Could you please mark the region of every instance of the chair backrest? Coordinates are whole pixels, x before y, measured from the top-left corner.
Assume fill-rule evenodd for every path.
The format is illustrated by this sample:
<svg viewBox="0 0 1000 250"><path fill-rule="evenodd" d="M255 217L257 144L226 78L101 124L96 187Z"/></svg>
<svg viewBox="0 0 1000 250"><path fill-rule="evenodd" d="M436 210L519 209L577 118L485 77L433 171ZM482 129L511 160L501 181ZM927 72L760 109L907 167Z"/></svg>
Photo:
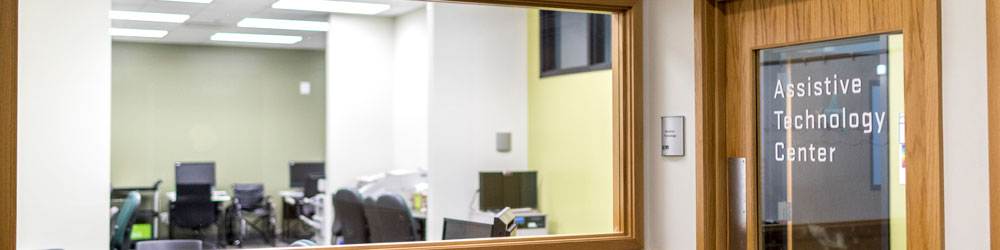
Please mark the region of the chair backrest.
<svg viewBox="0 0 1000 250"><path fill-rule="evenodd" d="M391 193L379 195L379 197L375 202L375 215L377 218L378 230L371 230L372 235L376 235L380 242L392 242L415 241L420 239L417 232L417 225L407 204L399 194Z"/></svg>
<svg viewBox="0 0 1000 250"><path fill-rule="evenodd" d="M265 193L264 184L234 184L233 186L234 202L238 204L242 210L249 211L265 207Z"/></svg>
<svg viewBox="0 0 1000 250"><path fill-rule="evenodd" d="M113 233L111 239L111 248L116 250L121 249L129 249L131 241L130 243L131 230L136 218L136 211L141 201L141 195L135 191L129 192L125 201L121 208L117 213L116 221L112 229Z"/></svg>
<svg viewBox="0 0 1000 250"><path fill-rule="evenodd" d="M217 220L216 216L215 205L212 200L211 186L207 184L178 184L176 199L172 212L171 219L175 225L185 228L203 228L211 225Z"/></svg>
<svg viewBox="0 0 1000 250"><path fill-rule="evenodd" d="M136 250L202 250L202 241L198 240L153 240L151 241L141 241L136 244Z"/></svg>
<svg viewBox="0 0 1000 250"><path fill-rule="evenodd" d="M382 231L382 224L379 219L377 215L377 211L375 199L371 197L366 197L363 202L363 212L367 222L369 229L369 242L376 243L385 241L378 237L382 235L377 233Z"/></svg>
<svg viewBox="0 0 1000 250"><path fill-rule="evenodd" d="M335 224L339 224L344 238L344 244L348 244L369 243L369 228L364 212L364 207L361 194L355 189L351 188L342 188L336 192L333 198L333 202L335 213Z"/></svg>

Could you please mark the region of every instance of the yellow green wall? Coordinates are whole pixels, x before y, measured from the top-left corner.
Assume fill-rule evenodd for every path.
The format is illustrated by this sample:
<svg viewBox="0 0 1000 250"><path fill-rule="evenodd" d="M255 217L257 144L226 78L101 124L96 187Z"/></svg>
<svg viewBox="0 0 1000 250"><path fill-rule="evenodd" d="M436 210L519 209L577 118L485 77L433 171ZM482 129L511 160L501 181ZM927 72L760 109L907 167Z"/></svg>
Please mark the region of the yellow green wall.
<svg viewBox="0 0 1000 250"><path fill-rule="evenodd" d="M325 157L325 57L324 51L130 43L116 42L112 45L111 181L114 186L149 186L159 179L163 180L161 191L174 191L174 161L216 161L217 190L229 190L233 183L264 183L268 195L277 197L279 191L289 189L288 161L323 161ZM311 81L311 95L299 95L300 81Z"/></svg>
<svg viewBox="0 0 1000 250"><path fill-rule="evenodd" d="M900 184L901 173L899 168L901 151L899 144L900 140L898 131L899 127L899 114L904 113L903 84L904 73L903 50L903 39L902 35L889 35L889 93L890 109L889 113L890 149L890 237L891 249L906 249L906 222L905 218L906 214L905 203L905 185Z"/></svg>
<svg viewBox="0 0 1000 250"><path fill-rule="evenodd" d="M528 19L528 169L539 171L539 209L549 215L549 229L551 234L603 233L612 231L613 198L612 95L612 70L604 70L540 78L539 35L539 11L529 9Z"/></svg>

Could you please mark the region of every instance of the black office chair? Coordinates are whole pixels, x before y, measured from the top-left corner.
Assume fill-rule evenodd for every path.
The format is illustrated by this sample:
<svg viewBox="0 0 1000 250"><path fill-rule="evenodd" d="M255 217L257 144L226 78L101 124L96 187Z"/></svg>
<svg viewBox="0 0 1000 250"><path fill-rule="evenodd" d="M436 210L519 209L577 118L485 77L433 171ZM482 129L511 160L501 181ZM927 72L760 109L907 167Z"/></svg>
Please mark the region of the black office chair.
<svg viewBox="0 0 1000 250"><path fill-rule="evenodd" d="M416 241L420 239L417 229L417 223L404 199L399 194L389 193L378 196L380 197L375 201L374 207L366 210L366 215L372 214L376 218L374 222L370 222L372 238L379 240L376 242L393 242Z"/></svg>
<svg viewBox="0 0 1000 250"><path fill-rule="evenodd" d="M356 244L369 242L369 232L368 223L364 213L364 207L361 194L356 189L350 188L342 188L336 192L333 198L333 202L335 214L334 233L337 236L343 236L343 244Z"/></svg>
<svg viewBox="0 0 1000 250"><path fill-rule="evenodd" d="M369 242L371 243L386 242L379 238L382 235L375 232L382 231L382 224L380 220L377 215L377 211L375 199L371 197L365 197L362 205L363 209L363 213L369 228Z"/></svg>
<svg viewBox="0 0 1000 250"><path fill-rule="evenodd" d="M249 228L261 234L265 242L275 247L276 227L276 219L274 213L274 206L270 197L264 194L265 189L263 184L235 184L232 186L234 195L232 204L226 210L226 217L228 232L227 237L229 243L242 247L245 242L247 235L247 229Z"/></svg>
<svg viewBox="0 0 1000 250"><path fill-rule="evenodd" d="M211 184L177 184L176 200L171 206L171 227L187 228L194 230L196 239L201 239L201 230L205 229L216 223L218 216L215 205L212 200ZM173 233L171 229L171 238L173 238Z"/></svg>

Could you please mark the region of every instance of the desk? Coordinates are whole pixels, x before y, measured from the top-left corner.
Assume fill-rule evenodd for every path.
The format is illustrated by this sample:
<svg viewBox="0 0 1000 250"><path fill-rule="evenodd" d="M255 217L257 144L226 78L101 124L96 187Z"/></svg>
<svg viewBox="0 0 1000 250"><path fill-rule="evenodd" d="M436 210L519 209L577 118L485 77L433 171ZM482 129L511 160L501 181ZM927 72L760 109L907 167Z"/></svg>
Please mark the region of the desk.
<svg viewBox="0 0 1000 250"><path fill-rule="evenodd" d="M411 210L411 213L417 223L417 232L420 237L419 241L426 241L427 237L426 236L427 228L426 223L427 225L427 213L414 210Z"/></svg>
<svg viewBox="0 0 1000 250"><path fill-rule="evenodd" d="M322 215L322 200L318 196L311 199L305 199L303 193L298 191L280 191L278 196L281 196L282 206L281 219L281 239L291 242L299 239L314 238L316 231L322 231L323 225L322 220L317 220L314 215ZM312 205L312 211L306 211L309 215L302 215L298 212L303 205ZM298 230L293 230L292 225L294 222L298 222ZM300 230L307 227L309 229Z"/></svg>
<svg viewBox="0 0 1000 250"><path fill-rule="evenodd" d="M216 190L212 191L212 201L215 202L227 202L232 200L231 195L230 197L226 190ZM168 199L168 201L172 203L172 202L176 201L176 193L174 192L169 192L165 193L165 195Z"/></svg>

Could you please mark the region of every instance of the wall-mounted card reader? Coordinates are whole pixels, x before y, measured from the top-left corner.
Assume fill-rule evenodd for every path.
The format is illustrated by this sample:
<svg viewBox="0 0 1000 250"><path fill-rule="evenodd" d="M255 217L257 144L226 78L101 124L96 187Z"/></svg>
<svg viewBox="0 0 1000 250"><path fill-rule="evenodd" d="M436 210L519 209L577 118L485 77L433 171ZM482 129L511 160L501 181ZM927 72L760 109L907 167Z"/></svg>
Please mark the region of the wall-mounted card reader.
<svg viewBox="0 0 1000 250"><path fill-rule="evenodd" d="M684 116L665 116L661 118L661 151L663 156L684 156Z"/></svg>

